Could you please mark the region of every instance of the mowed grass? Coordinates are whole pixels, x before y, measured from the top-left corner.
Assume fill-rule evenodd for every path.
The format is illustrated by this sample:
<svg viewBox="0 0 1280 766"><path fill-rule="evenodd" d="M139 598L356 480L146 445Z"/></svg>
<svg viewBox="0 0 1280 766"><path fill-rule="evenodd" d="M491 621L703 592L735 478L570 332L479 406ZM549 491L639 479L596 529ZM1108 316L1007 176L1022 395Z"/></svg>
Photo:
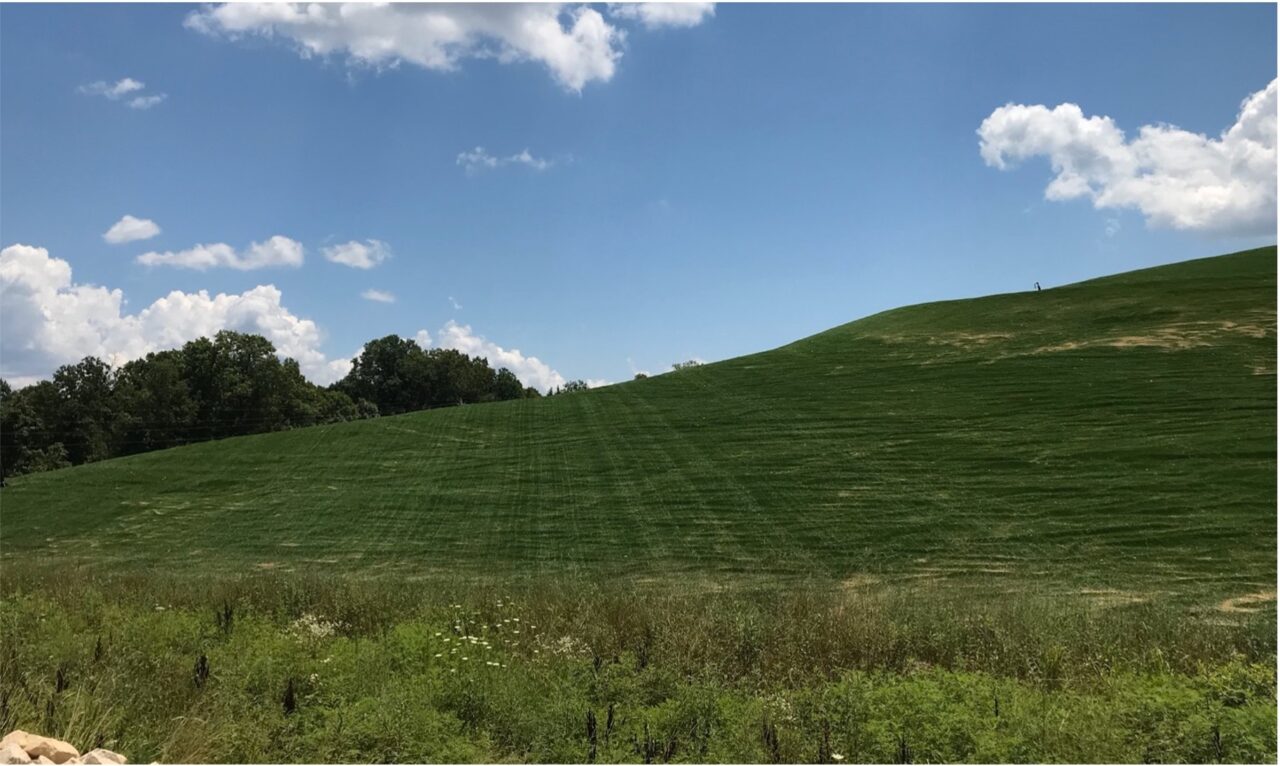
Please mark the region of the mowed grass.
<svg viewBox="0 0 1280 766"><path fill-rule="evenodd" d="M468 581L556 578L649 580L711 586L818 579L860 584L910 582L1079 593L1103 600L1266 598L1276 579L1276 248L1270 248L1139 271L1049 290L906 307L857 321L771 351L574 395L457 408L208 443L19 478L3 491L1 554L6 566L36 558L96 567L210 574L260 570L411 576Z"/></svg>

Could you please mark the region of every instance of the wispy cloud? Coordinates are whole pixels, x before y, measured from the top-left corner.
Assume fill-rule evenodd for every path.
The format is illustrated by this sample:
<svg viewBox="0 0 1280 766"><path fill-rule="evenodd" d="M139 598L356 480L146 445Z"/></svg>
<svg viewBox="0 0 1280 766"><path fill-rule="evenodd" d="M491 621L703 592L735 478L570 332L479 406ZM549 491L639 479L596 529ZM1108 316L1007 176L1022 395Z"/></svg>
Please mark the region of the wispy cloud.
<svg viewBox="0 0 1280 766"><path fill-rule="evenodd" d="M140 110L147 110L161 103L167 98L167 94L156 94L136 97L128 101L128 107Z"/></svg>
<svg viewBox="0 0 1280 766"><path fill-rule="evenodd" d="M687 28L696 26L715 15L715 3L687 2L656 2L652 3L610 3L607 7L610 17L639 21L647 30L667 27L678 28Z"/></svg>
<svg viewBox="0 0 1280 766"><path fill-rule="evenodd" d="M391 257L391 247L384 242L376 239L369 239L364 242L352 241L324 248L322 252L327 260L354 268L368 270Z"/></svg>
<svg viewBox="0 0 1280 766"><path fill-rule="evenodd" d="M136 261L141 264L151 266L169 266L203 271L212 268L225 267L244 271L277 266L300 267L304 259L304 249L302 244L287 237L276 235L261 243L253 243L240 253L226 243L200 244L189 249L180 251L150 252L137 256Z"/></svg>
<svg viewBox="0 0 1280 766"><path fill-rule="evenodd" d="M522 165L537 171L544 171L555 165L554 161L537 157L531 154L527 148L517 153L505 156L495 156L486 151L483 147L478 146L474 149L457 154L456 164L464 168L469 175L488 170L492 170L511 165Z"/></svg>
<svg viewBox="0 0 1280 766"><path fill-rule="evenodd" d="M361 293L361 297L369 301L385 303L394 303L396 299L392 293L375 289L367 289Z"/></svg>
<svg viewBox="0 0 1280 766"><path fill-rule="evenodd" d="M127 106L134 109L145 110L155 106L167 98L167 93L139 94L146 88L145 83L129 77L125 77L113 83L105 81L97 81L77 88L81 94L100 96L113 101L124 99Z"/></svg>

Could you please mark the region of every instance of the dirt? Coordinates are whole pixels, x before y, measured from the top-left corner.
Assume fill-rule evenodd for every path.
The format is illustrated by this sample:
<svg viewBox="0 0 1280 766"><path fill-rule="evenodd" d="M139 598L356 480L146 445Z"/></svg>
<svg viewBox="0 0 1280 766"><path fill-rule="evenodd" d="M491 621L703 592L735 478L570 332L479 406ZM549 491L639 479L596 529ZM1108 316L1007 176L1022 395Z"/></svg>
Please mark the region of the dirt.
<svg viewBox="0 0 1280 766"><path fill-rule="evenodd" d="M1229 613L1253 613L1263 610L1263 605L1276 601L1276 590L1264 590L1253 593L1226 599L1218 604L1217 609L1222 612Z"/></svg>
<svg viewBox="0 0 1280 766"><path fill-rule="evenodd" d="M881 582L880 578L865 574L856 574L844 579L841 583L841 588L847 590L858 589L873 586Z"/></svg>
<svg viewBox="0 0 1280 766"><path fill-rule="evenodd" d="M1081 595L1088 597L1097 606L1106 608L1146 603L1152 599L1148 596L1134 592L1113 589L1084 589L1077 592Z"/></svg>

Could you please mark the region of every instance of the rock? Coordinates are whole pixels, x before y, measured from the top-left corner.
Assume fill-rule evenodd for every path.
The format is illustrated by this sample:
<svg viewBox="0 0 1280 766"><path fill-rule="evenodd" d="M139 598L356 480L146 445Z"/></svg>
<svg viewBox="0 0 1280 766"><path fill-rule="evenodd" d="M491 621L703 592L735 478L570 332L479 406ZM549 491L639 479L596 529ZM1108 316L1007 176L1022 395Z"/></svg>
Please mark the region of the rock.
<svg viewBox="0 0 1280 766"><path fill-rule="evenodd" d="M15 729L0 739L0 748L10 744L15 744L24 750L24 752L28 751L33 739L33 735L23 730Z"/></svg>
<svg viewBox="0 0 1280 766"><path fill-rule="evenodd" d="M128 763L124 756L109 750L98 748L83 755L80 760L84 764L92 764L99 765L106 764L119 765Z"/></svg>
<svg viewBox="0 0 1280 766"><path fill-rule="evenodd" d="M28 735L29 739L25 747L27 754L33 758L44 756L48 758L55 764L62 764L79 757L80 753L75 747L66 742L47 737L43 737L36 735Z"/></svg>
<svg viewBox="0 0 1280 766"><path fill-rule="evenodd" d="M39 756L37 760L33 763L40 764L53 764L54 762L48 758L44 756ZM67 763L74 763L76 759L72 759Z"/></svg>
<svg viewBox="0 0 1280 766"><path fill-rule="evenodd" d="M15 741L9 741L0 746L0 764L30 764L32 761L23 748Z"/></svg>

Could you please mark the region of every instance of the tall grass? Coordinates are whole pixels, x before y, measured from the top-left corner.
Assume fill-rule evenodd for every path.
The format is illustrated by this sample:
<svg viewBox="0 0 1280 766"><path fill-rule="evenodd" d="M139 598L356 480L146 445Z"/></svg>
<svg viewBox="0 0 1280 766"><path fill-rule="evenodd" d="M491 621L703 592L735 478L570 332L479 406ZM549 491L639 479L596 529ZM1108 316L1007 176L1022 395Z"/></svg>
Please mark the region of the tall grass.
<svg viewBox="0 0 1280 766"><path fill-rule="evenodd" d="M853 590L818 583L788 591L683 592L671 588L566 584L436 589L377 581L262 575L207 581L144 575L98 576L50 570L6 573L0 592L0 723L62 736L81 746L106 745L141 760L240 761L526 760L531 761L777 761L1014 760L1081 761L1275 760L1275 612L1247 615L1194 614L1184 608L1146 604L1110 607L1027 595L1001 599L929 588Z"/></svg>

